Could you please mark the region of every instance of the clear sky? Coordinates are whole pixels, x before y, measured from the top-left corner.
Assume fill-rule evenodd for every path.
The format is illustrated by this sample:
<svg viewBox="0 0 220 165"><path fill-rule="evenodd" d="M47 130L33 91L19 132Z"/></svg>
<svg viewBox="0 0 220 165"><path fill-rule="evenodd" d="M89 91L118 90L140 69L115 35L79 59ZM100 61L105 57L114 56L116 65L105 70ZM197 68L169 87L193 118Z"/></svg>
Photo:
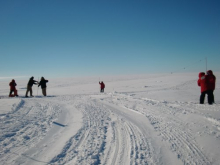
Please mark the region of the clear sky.
<svg viewBox="0 0 220 165"><path fill-rule="evenodd" d="M208 69L212 69L213 72L220 71L220 0L30 0L0 0L0 77L30 76L60 77L93 76L128 74L134 74L174 72L185 70L189 72L205 71L205 59L207 56L208 62Z"/></svg>

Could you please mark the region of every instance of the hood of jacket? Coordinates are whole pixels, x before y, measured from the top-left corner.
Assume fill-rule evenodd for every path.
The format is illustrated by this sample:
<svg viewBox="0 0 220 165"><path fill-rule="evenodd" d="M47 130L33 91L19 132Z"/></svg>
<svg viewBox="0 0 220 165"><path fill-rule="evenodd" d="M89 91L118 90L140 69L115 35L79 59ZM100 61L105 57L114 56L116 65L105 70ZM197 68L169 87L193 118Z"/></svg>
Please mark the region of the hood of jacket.
<svg viewBox="0 0 220 165"><path fill-rule="evenodd" d="M200 72L198 76L200 78L206 74L204 72Z"/></svg>
<svg viewBox="0 0 220 165"><path fill-rule="evenodd" d="M213 75L213 74L212 70L208 70L207 73L209 75Z"/></svg>

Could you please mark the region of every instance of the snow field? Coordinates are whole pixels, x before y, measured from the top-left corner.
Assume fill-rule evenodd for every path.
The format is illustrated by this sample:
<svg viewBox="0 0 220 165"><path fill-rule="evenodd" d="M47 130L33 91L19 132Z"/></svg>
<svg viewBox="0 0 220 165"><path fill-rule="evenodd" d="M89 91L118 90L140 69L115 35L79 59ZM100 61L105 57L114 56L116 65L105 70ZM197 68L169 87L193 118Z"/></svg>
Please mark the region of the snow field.
<svg viewBox="0 0 220 165"><path fill-rule="evenodd" d="M0 101L1 105L0 112L0 164L16 164L14 165L23 164L27 165L32 164L40 165L45 164L86 165L91 164L95 165L102 164L108 165L117 164L141 164L155 165L159 164L176 165L188 164L203 165L216 165L220 164L219 154L220 144L220 111L219 107L220 99L220 94L218 78L220 74L216 73L217 83L215 93L215 100L216 104L208 105L206 101L204 105L198 104L200 90L197 84L197 74L144 75L117 77L104 77L106 86L105 93L99 93L99 86L96 78L89 78L58 80L50 80L48 84L48 97L42 97L40 89L38 92L40 96L29 98L8 98L7 87L0 85L1 98ZM18 86L19 94L25 93L25 81L20 81ZM35 96L37 90L35 85L34 90Z"/></svg>

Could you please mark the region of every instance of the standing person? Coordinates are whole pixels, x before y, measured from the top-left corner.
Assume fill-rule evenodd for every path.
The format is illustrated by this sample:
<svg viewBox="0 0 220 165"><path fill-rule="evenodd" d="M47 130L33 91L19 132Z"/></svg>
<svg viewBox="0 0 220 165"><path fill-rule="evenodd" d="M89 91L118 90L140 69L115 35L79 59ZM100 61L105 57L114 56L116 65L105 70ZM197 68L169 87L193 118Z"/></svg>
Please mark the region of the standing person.
<svg viewBox="0 0 220 165"><path fill-rule="evenodd" d="M26 96L24 97L28 97L28 93L30 90L30 96L32 96L33 98L32 92L33 94L32 87L34 83L35 85L39 82L35 80L34 79L33 75L29 80L28 85L27 83L27 87Z"/></svg>
<svg viewBox="0 0 220 165"><path fill-rule="evenodd" d="M208 84L207 89L209 91L207 91L211 98L210 102L212 103L210 104L214 103L214 94L213 93L215 89L215 85L216 79L215 74L214 76L212 70L208 70L207 73L207 77L206 75L208 83L206 84Z"/></svg>
<svg viewBox="0 0 220 165"><path fill-rule="evenodd" d="M100 87L100 92L104 92L105 85L102 80L101 83L99 81Z"/></svg>
<svg viewBox="0 0 220 165"><path fill-rule="evenodd" d="M211 103L211 99L209 94L208 91L207 84L208 86L207 82L208 84L207 77L204 72L200 72L199 74L199 78L197 82L199 84L197 85L201 87L200 103L200 104L204 104L205 95L207 94L208 96L208 101L209 105Z"/></svg>
<svg viewBox="0 0 220 165"><path fill-rule="evenodd" d="M44 77L41 77L41 80L38 86L39 87L40 85L42 89L42 93L45 97L47 95L46 92L46 86L47 88L46 84L48 81L49 80L45 80Z"/></svg>
<svg viewBox="0 0 220 165"><path fill-rule="evenodd" d="M16 88L17 85L14 79L12 79L12 80L9 84L10 88L9 97L11 97L18 96ZM12 92L14 92L14 95L12 95Z"/></svg>

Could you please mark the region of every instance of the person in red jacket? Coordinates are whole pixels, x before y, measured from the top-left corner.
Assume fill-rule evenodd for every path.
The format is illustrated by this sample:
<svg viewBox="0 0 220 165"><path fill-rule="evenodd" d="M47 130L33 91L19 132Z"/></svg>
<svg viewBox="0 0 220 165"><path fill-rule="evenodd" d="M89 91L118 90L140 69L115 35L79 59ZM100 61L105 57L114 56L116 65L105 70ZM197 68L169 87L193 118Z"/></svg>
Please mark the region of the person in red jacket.
<svg viewBox="0 0 220 165"><path fill-rule="evenodd" d="M208 70L207 73L206 78L207 76L207 91L211 98L211 103L214 103L214 94L213 93L215 89L215 86L216 78L213 74L212 70Z"/></svg>
<svg viewBox="0 0 220 165"><path fill-rule="evenodd" d="M101 84L99 81L100 87L100 92L104 92L105 85L102 80Z"/></svg>
<svg viewBox="0 0 220 165"><path fill-rule="evenodd" d="M199 84L197 85L201 87L200 103L200 104L204 104L205 95L207 94L208 96L208 101L210 105L211 102L210 95L208 95L207 89L208 91L207 85L207 81L208 83L207 78L204 72L200 72L199 74L199 78L197 82Z"/></svg>
<svg viewBox="0 0 220 165"><path fill-rule="evenodd" d="M9 83L10 89L9 97L11 97L18 96L16 88L16 84L17 85L14 79L11 79L13 80ZM14 92L14 95L12 95L12 92Z"/></svg>

